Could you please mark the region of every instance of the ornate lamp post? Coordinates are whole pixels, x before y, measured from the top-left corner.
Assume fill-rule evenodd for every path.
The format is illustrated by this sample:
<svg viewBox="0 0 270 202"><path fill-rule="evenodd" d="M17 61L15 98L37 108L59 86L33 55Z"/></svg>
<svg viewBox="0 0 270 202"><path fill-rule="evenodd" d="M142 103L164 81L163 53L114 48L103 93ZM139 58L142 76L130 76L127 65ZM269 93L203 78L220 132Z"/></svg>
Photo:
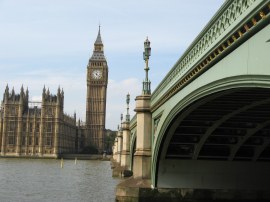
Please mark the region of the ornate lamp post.
<svg viewBox="0 0 270 202"><path fill-rule="evenodd" d="M122 129L123 118L123 114L121 112L120 119L121 120L120 127L120 132Z"/></svg>
<svg viewBox="0 0 270 202"><path fill-rule="evenodd" d="M123 115L121 112L120 119L121 120L120 127L118 124L118 130L117 135L118 143L117 148L118 146L117 153L118 151L117 155L118 153L117 157L117 161L119 164L119 165L121 164L121 160L122 146L123 141L121 140L123 140L122 137L123 137L122 134L122 125Z"/></svg>
<svg viewBox="0 0 270 202"><path fill-rule="evenodd" d="M129 108L130 98L130 94L128 93L126 97L127 111L126 118L126 122L129 122L130 120Z"/></svg>
<svg viewBox="0 0 270 202"><path fill-rule="evenodd" d="M144 47L143 58L145 60L145 64L146 64L144 71L145 69L146 75L145 80L143 82L143 95L150 95L151 93L151 83L149 79L148 78L148 74L149 68L148 64L149 58L151 55L151 51L150 42L147 37L144 43Z"/></svg>

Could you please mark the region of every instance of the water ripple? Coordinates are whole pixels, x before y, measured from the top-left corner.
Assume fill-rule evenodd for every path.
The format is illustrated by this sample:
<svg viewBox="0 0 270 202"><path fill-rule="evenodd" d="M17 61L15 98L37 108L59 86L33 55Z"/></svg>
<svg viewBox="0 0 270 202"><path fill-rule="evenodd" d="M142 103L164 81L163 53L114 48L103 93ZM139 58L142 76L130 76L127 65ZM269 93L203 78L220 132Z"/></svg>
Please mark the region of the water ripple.
<svg viewBox="0 0 270 202"><path fill-rule="evenodd" d="M48 159L0 159L0 202L11 202L15 201L22 202L55 202L113 202L115 197L115 187L119 180L111 178L110 162L102 161L77 161L76 166L73 160L65 160L63 168L60 167L60 160Z"/></svg>

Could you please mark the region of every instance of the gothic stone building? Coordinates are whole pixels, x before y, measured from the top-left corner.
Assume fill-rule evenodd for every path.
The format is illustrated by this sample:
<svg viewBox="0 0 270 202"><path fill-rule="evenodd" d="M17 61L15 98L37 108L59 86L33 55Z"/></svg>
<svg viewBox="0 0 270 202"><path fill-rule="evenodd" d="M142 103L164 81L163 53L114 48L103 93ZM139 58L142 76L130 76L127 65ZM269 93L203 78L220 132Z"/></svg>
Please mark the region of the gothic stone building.
<svg viewBox="0 0 270 202"><path fill-rule="evenodd" d="M98 35L94 44L94 50L87 67L87 93L86 106L85 139L85 146L93 145L98 149L99 153L102 153L104 149L105 125L106 109L106 97L107 93L108 73L108 68L106 59L104 55L103 46L102 39L101 41L100 26L99 28Z"/></svg>
<svg viewBox="0 0 270 202"><path fill-rule="evenodd" d="M87 67L87 87L86 110L86 120L84 125L79 121L76 128L76 116L72 117L65 115L63 111L64 99L64 93L58 89L57 95L51 95L49 90L43 89L41 107L31 106L35 103L28 102L28 90L21 89L20 94L15 94L14 89L10 94L8 87L6 88L0 110L0 134L1 156L32 156L57 157L63 153L74 153L77 151L82 151L82 147L93 146L98 149L99 153L103 152L105 147L104 142L105 132L106 102L108 78L108 68L106 59L104 55L103 46L99 27L98 35L94 44L94 50Z"/></svg>
<svg viewBox="0 0 270 202"><path fill-rule="evenodd" d="M0 134L1 156L12 156L51 157L56 158L63 153L75 153L76 123L76 114L73 118L63 113L64 99L64 92L58 88L57 95L51 95L49 90L43 89L42 97L42 101L39 106L35 106L36 103L29 102L28 88L25 92L22 86L20 94L15 94L14 89L13 89L10 94L8 85L5 90L0 110Z"/></svg>

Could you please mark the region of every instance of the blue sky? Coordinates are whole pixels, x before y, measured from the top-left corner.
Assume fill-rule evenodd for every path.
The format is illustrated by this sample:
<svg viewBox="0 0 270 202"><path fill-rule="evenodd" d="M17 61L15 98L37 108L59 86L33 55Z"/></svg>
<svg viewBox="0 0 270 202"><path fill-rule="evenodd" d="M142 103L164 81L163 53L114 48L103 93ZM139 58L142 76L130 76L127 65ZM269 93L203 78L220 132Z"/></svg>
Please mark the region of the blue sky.
<svg viewBox="0 0 270 202"><path fill-rule="evenodd" d="M138 0L134 1L128 0L94 0L0 0L0 100L7 83L11 89L14 85L15 92L20 92L20 85L28 86L31 100L40 100L43 86L49 87L54 95L59 85L65 90L65 102L64 111L68 114L73 114L75 110L79 119L85 120L86 96L86 67L93 50L93 44L97 36L99 22L101 26L101 34L104 45L105 54L109 67L109 82L107 92L107 106L106 129L116 129L120 121L120 113L125 113L125 97L128 91L131 95L131 114L134 114L135 97L141 93L142 87L141 83L144 77L143 43L147 35L151 42L152 54L149 64L150 68L149 76L152 83L152 91L154 89L219 8L225 0L206 0L202 1L196 0Z"/></svg>

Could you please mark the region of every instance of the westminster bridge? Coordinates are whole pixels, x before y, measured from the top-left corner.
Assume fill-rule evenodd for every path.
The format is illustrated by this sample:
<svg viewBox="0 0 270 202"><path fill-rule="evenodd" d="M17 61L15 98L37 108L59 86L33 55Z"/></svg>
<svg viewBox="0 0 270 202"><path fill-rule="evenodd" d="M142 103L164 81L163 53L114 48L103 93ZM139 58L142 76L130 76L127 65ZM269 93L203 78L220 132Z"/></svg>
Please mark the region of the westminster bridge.
<svg viewBox="0 0 270 202"><path fill-rule="evenodd" d="M145 47L144 58L146 62L146 77L143 83L143 94L136 97L136 114L130 121L127 107L127 115L118 132L114 147L114 175L128 173L133 173L132 177L128 178L117 186L116 199L120 201L216 201L270 201L270 66L270 0L232 0L226 1L171 69L152 94L148 77L148 61L151 51L149 39L144 42ZM128 95L127 104L130 104Z"/></svg>

